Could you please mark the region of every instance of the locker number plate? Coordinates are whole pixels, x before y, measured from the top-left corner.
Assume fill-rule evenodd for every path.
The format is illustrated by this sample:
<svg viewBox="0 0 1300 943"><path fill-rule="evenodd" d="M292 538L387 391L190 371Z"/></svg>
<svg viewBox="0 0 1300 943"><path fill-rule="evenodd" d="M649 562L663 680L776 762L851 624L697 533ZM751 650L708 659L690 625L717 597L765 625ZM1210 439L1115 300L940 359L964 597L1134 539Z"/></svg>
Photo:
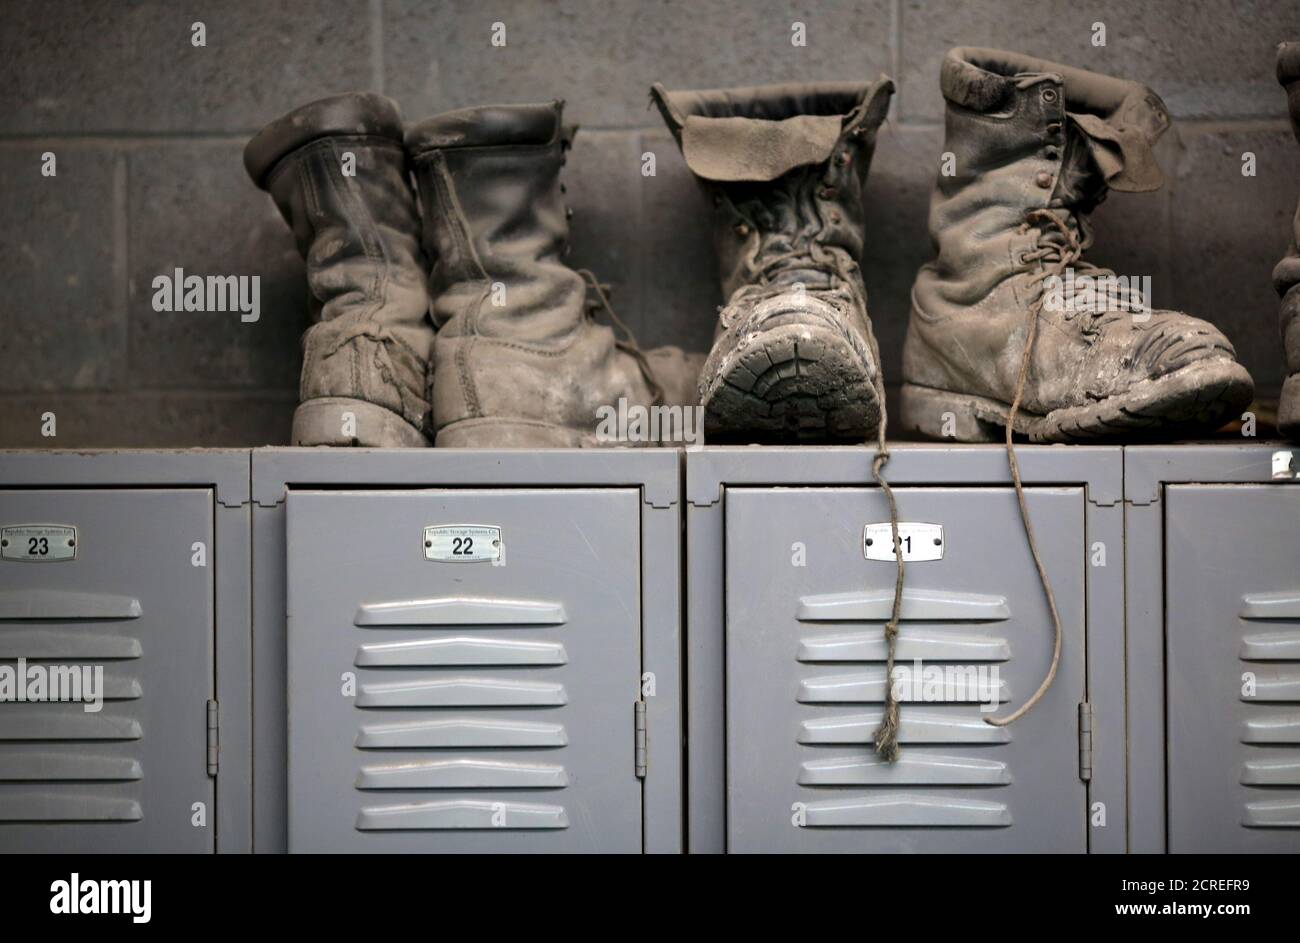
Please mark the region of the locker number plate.
<svg viewBox="0 0 1300 943"><path fill-rule="evenodd" d="M942 525L922 522L899 522L898 531L903 550L903 561L908 562L936 561L943 558L945 544ZM892 561L896 559L892 546L892 525L887 522L867 524L864 530L864 553L867 560Z"/></svg>
<svg viewBox="0 0 1300 943"><path fill-rule="evenodd" d="M485 525L439 525L425 527L423 537L424 555L426 560L442 562L495 562L502 558L502 536L500 527Z"/></svg>
<svg viewBox="0 0 1300 943"><path fill-rule="evenodd" d="M0 559L30 562L53 562L73 560L76 556L77 532L75 527L66 525L20 525L0 528Z"/></svg>

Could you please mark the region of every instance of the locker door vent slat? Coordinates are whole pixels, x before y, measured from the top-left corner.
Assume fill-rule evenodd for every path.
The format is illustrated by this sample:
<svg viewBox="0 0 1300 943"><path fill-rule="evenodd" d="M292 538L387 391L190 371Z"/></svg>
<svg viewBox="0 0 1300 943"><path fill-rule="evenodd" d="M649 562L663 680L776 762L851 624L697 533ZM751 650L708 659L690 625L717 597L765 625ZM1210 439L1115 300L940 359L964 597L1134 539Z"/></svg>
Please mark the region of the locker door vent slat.
<svg viewBox="0 0 1300 943"><path fill-rule="evenodd" d="M1012 825L1012 817L1005 803L993 801L935 796L900 794L886 794L859 798L820 801L807 804L804 810L805 827L1005 827Z"/></svg>
<svg viewBox="0 0 1300 943"><path fill-rule="evenodd" d="M568 620L564 608L560 603L541 600L465 597L441 597L428 599L392 601L362 605L355 615L354 624L360 627L377 626L467 626L538 625L554 626L563 624Z"/></svg>
<svg viewBox="0 0 1300 943"><path fill-rule="evenodd" d="M361 809L355 826L360 831L473 829L482 830L511 829L530 830L567 828L569 823L563 806L480 800L419 803Z"/></svg>
<svg viewBox="0 0 1300 943"><path fill-rule="evenodd" d="M353 785L364 798L354 825L358 831L490 829L566 829L569 823L564 805L523 801L513 798L523 791L555 792L569 787L569 774L562 762L482 755L481 750L544 750L553 757L569 743L563 723L493 715L493 711L562 709L570 700L563 683L538 679L537 673L568 664L566 649L559 640L522 638L512 630L562 626L568 619L562 604L540 600L467 597L447 597L364 605L358 609L354 624L368 633L377 628L421 627L424 631L418 638L358 642L354 662L361 675L355 706L362 710L415 709L411 720L361 720L355 743L361 762ZM400 802L375 804L376 793L400 792ZM482 797L437 797L450 791L487 793ZM432 801L413 801L412 794L428 793ZM527 678L512 675L516 671L529 671Z"/></svg>
<svg viewBox="0 0 1300 943"><path fill-rule="evenodd" d="M0 823L27 823L50 822L66 823L83 822L136 822L144 817L138 800L81 794L11 793L0 793Z"/></svg>
<svg viewBox="0 0 1300 943"><path fill-rule="evenodd" d="M131 596L58 590L34 589L0 591L0 621L45 620L120 620L139 619L143 613L140 600Z"/></svg>
<svg viewBox="0 0 1300 943"><path fill-rule="evenodd" d="M1247 757L1242 761L1239 783L1246 788L1242 821L1243 827L1265 829L1300 828L1300 725L1300 657L1300 628L1294 621L1300 619L1300 592L1287 592L1243 594L1237 615L1247 624L1264 620L1275 623L1269 631L1244 634L1239 652L1242 672L1254 675L1254 691L1242 687L1241 700L1247 704L1248 715L1242 726L1241 740L1247 747Z"/></svg>
<svg viewBox="0 0 1300 943"><path fill-rule="evenodd" d="M458 637L428 638L400 642L364 644L358 647L355 663L357 667L426 667L459 666L560 665L567 664L567 656L562 643L490 638Z"/></svg>
<svg viewBox="0 0 1300 943"><path fill-rule="evenodd" d="M536 747L558 747L567 744L567 735L562 724L466 718L447 719L394 724L362 724L355 745L361 749L396 749Z"/></svg>
<svg viewBox="0 0 1300 943"><path fill-rule="evenodd" d="M980 625L1009 620L1011 611L1004 596L916 589L906 592L900 617L908 624L899 633L896 661L906 671L913 660L924 662L923 673L910 688L900 692L900 701L919 705L901 712L900 743L911 746L893 765L878 759L869 745L882 715L878 712L824 714L801 721L797 740L811 755L801 763L796 782L802 787L831 790L870 790L867 794L808 803L805 810L806 827L845 828L927 827L998 828L1011 825L1011 813L1005 802L972 797L898 792L909 787L984 790L1010 785L1013 779L1007 763L994 757L928 751L929 745L963 745L977 752L1011 742L1010 730L989 725L976 705L1008 702L1011 696L1005 681L988 669L1011 660L1011 646L1005 637L984 634ZM795 659L803 666L796 701L818 710L830 705L883 704L887 690L886 651L883 626L871 626L840 634L805 637L799 641ZM804 597L796 610L799 623L887 621L893 593L882 589ZM938 668L954 683L939 690L925 688L926 671ZM826 756L827 746L854 747L852 754ZM818 664L840 667L840 672L822 673ZM935 628L932 623L963 623L962 627ZM853 671L842 671L851 664L863 666Z"/></svg>

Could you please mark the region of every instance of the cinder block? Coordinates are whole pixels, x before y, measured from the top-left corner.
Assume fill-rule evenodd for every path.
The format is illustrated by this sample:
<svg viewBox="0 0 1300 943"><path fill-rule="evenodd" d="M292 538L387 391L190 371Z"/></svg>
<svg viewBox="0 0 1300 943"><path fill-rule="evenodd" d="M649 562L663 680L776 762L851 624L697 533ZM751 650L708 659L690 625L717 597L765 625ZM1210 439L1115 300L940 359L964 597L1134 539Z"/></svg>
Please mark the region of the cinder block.
<svg viewBox="0 0 1300 943"><path fill-rule="evenodd" d="M649 84L657 80L672 88L705 88L781 82L870 79L889 68L890 0L791 4L770 0L756 2L612 0L599 4L570 1L542 4L525 0L508 0L493 4L432 4L401 0L385 0L384 39L387 90L400 99L411 117L480 103L567 99L574 120L599 127L647 127L658 123L658 116L646 111ZM792 41L795 21L806 27L806 45L796 47ZM494 23L505 24L505 46L492 46Z"/></svg>
<svg viewBox="0 0 1300 943"><path fill-rule="evenodd" d="M1177 168L1172 202L1174 298L1179 308L1214 322L1229 338L1262 391L1276 391L1283 377L1277 319L1278 299L1271 286L1271 271L1286 249L1300 189L1300 150L1287 127L1240 129L1222 126L1183 131L1184 150ZM1254 153L1256 176L1243 176L1243 153Z"/></svg>
<svg viewBox="0 0 1300 943"><path fill-rule="evenodd" d="M305 100L372 85L371 4L366 0L318 0L310 4L276 0L258 2L187 5L158 0L123 3L60 0L56 3L6 3L0 10L0 36L4 37L4 56L0 58L0 110L9 133L124 131L240 131L253 129ZM206 47L192 45L192 24L202 22L206 29Z"/></svg>
<svg viewBox="0 0 1300 943"><path fill-rule="evenodd" d="M1292 0L1272 0L1227 4L1213 0L1097 0L1088 4L1044 3L1039 0L966 0L960 3L929 0L902 0L900 54L901 112L906 120L937 120L943 115L938 72L944 54L953 46L984 46L1011 50L1147 83L1165 100L1175 117L1276 117L1285 112L1273 72L1275 43L1286 37L1300 35L1300 7ZM1095 23L1104 23L1106 46L1093 46Z"/></svg>
<svg viewBox="0 0 1300 943"><path fill-rule="evenodd" d="M124 159L113 147L36 142L0 148L0 221L0 270L4 276L5 288L0 313L0 391L74 390L110 387L122 381L126 364L126 315L116 276L115 208L125 184L116 162ZM44 153L54 154L55 177L42 176Z"/></svg>
<svg viewBox="0 0 1300 943"><path fill-rule="evenodd" d="M0 397L0 448L138 448L250 447L288 444L292 416L297 395L274 391L227 394L206 391L160 394L152 392L132 393L72 394L61 392ZM56 436L42 436L43 413L54 412Z"/></svg>
<svg viewBox="0 0 1300 943"><path fill-rule="evenodd" d="M702 187L687 167L667 129L647 132L640 137L640 151L656 155L656 175L640 179L643 236L636 243L641 268L642 308L648 344L674 343L688 350L708 351L711 347L719 306L723 303L713 240L713 208Z"/></svg>
<svg viewBox="0 0 1300 943"><path fill-rule="evenodd" d="M250 182L241 163L242 143L233 141L182 141L136 148L130 152L130 269L129 288L131 384L136 387L169 388L296 388L301 361L299 338L308 323L305 271L289 230L269 197ZM153 278L172 274L178 266L188 275L260 276L260 319L246 324L238 312L158 312L153 309Z"/></svg>

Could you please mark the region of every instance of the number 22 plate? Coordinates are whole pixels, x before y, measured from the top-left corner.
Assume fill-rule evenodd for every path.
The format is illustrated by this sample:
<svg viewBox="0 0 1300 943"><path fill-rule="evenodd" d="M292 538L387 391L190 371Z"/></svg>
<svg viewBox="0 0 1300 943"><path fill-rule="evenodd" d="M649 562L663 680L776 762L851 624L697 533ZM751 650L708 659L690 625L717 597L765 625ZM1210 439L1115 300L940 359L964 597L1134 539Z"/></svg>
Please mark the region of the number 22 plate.
<svg viewBox="0 0 1300 943"><path fill-rule="evenodd" d="M426 560L442 562L492 562L501 559L502 544L501 527L486 525L440 525L424 527L423 538L424 555Z"/></svg>

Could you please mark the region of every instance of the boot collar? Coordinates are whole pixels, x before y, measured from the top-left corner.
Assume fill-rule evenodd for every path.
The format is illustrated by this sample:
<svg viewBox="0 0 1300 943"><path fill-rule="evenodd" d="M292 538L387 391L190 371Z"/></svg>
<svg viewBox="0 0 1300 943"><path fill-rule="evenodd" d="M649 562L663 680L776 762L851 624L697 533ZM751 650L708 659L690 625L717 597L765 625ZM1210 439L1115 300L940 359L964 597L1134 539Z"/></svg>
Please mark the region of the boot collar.
<svg viewBox="0 0 1300 943"><path fill-rule="evenodd" d="M760 86L718 90L669 92L660 84L652 85L651 96L680 145L688 167L701 179L723 182L774 180L797 167L820 164L828 159L842 136L862 130L874 131L885 118L894 86L891 80L883 76L876 83L834 83Z"/></svg>
<svg viewBox="0 0 1300 943"><path fill-rule="evenodd" d="M562 117L564 101L556 100L548 103L480 106L450 111L425 120L410 128L406 134L406 146L413 156L429 151L452 148L504 146L549 146L563 137Z"/></svg>
<svg viewBox="0 0 1300 943"><path fill-rule="evenodd" d="M986 114L1008 114L1018 111L1022 93L1044 81L1057 85L1064 100L1064 110L1075 127L1084 135L1097 167L1111 189L1136 192L1158 189L1164 179L1152 152L1153 144L1171 123L1164 102L1148 86L1015 53L989 49L968 47L949 50L941 69L941 89L948 102Z"/></svg>

